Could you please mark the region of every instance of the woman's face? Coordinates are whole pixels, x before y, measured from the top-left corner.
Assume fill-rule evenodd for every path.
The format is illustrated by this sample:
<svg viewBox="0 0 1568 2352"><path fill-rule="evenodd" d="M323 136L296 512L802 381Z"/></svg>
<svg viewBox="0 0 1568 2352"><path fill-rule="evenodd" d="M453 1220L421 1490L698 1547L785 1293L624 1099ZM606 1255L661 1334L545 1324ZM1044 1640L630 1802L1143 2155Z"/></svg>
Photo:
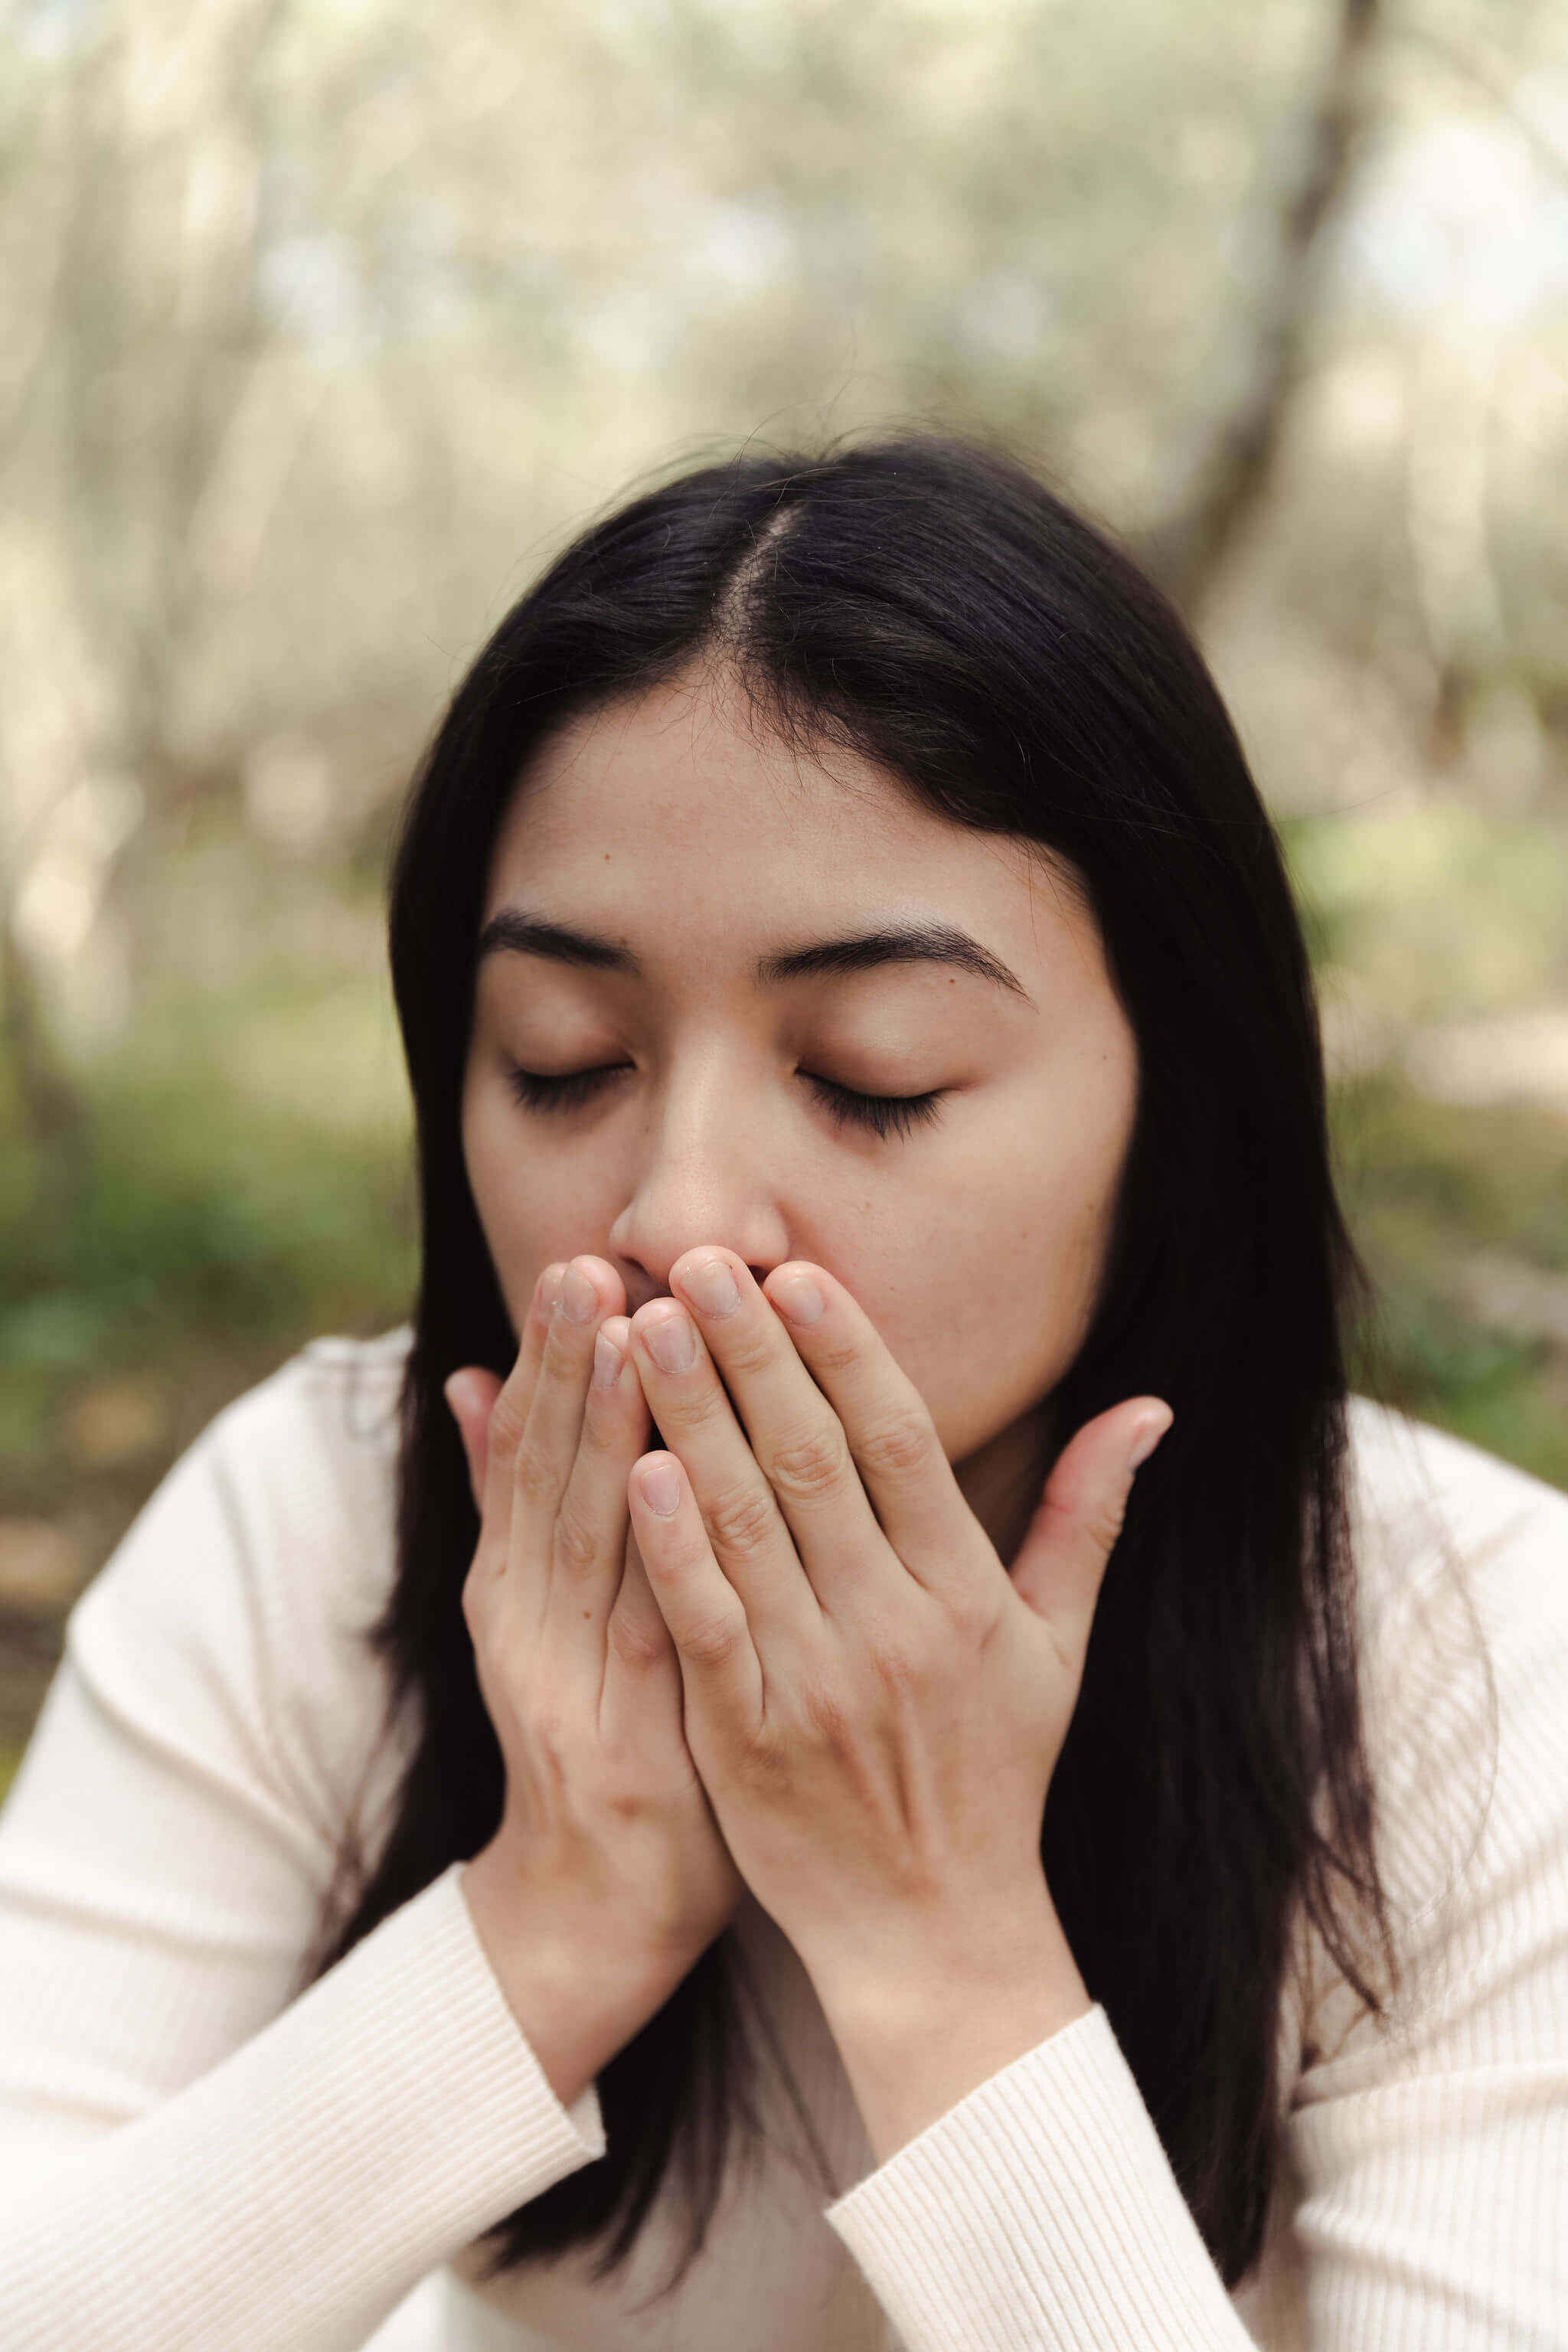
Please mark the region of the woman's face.
<svg viewBox="0 0 1568 2352"><path fill-rule="evenodd" d="M462 1120L472 1193L515 1328L547 1263L593 1252L620 1271L630 1311L668 1291L671 1265L694 1244L724 1244L762 1276L786 1258L818 1262L852 1290L927 1404L972 1504L1008 1559L1032 1509L1050 1434L1045 1402L1075 1357L1093 1310L1136 1103L1136 1044L1108 976L1096 923L1069 880L1023 843L960 827L923 809L885 772L847 753L826 753L826 768L754 731L732 687L705 672L581 719L543 750L503 820L488 881ZM882 1135L836 1088L853 1096L939 1097ZM605 1072L553 1104L519 1077Z"/></svg>

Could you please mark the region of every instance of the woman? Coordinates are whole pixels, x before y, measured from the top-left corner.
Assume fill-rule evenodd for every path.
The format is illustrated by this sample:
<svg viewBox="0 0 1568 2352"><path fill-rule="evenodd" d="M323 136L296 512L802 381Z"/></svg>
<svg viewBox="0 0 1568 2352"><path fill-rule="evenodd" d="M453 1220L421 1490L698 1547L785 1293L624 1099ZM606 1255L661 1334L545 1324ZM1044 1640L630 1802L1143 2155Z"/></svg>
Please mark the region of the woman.
<svg viewBox="0 0 1568 2352"><path fill-rule="evenodd" d="M1173 614L1121 555L1025 476L990 455L914 440L808 462L749 458L676 480L587 532L508 617L458 691L414 794L394 880L392 965L418 1118L425 1263L412 1339L319 1345L218 1419L86 1596L0 1836L8 2189L0 2307L6 2347L352 2347L437 2264L419 2341L448 2347L957 2347L1546 2344L1568 2305L1563 2254L1568 1501L1466 1448L1346 1400L1340 1320L1354 1270L1330 1181L1311 989L1278 850L1215 688Z"/></svg>

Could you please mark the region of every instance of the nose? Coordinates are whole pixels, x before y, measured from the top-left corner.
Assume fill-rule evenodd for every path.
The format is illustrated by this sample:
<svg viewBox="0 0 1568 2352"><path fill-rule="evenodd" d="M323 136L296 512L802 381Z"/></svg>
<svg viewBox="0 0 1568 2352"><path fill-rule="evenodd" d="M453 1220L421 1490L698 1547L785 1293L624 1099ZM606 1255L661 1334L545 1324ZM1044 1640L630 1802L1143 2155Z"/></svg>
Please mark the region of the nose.
<svg viewBox="0 0 1568 2352"><path fill-rule="evenodd" d="M743 1259L757 1278L793 1254L783 1186L780 1138L770 1139L771 1123L760 1083L744 1081L731 1063L715 1059L701 1069L689 1068L664 1087L654 1106L628 1195L607 1236L614 1253L647 1277L644 1285L627 1284L629 1302L668 1293L670 1268L686 1251L700 1244L721 1244Z"/></svg>

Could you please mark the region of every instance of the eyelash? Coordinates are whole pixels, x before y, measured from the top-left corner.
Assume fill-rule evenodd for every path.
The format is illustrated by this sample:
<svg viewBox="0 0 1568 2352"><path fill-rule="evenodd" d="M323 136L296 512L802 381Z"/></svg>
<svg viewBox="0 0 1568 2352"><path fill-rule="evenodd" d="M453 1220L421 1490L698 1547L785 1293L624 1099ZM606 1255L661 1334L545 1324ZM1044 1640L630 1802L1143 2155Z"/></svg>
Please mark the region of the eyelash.
<svg viewBox="0 0 1568 2352"><path fill-rule="evenodd" d="M884 1139L892 1134L906 1138L917 1125L935 1120L946 1089L936 1089L922 1095L905 1097L868 1095L803 1072L819 1102L841 1126L857 1125ZM606 1066L552 1077L513 1067L510 1083L518 1100L530 1110L566 1112L583 1106L621 1066Z"/></svg>

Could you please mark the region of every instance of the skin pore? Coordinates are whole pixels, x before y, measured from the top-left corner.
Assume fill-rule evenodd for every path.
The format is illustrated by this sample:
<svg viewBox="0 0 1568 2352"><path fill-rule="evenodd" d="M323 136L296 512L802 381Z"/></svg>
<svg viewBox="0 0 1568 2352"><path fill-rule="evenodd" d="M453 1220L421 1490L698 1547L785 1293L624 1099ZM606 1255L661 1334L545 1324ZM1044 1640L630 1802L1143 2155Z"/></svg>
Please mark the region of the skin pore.
<svg viewBox="0 0 1568 2352"><path fill-rule="evenodd" d="M697 1244L722 1244L762 1276L788 1258L813 1260L846 1285L924 1399L965 1497L1005 1562L1016 1552L1056 1442L1046 1401L1073 1360L1092 1315L1137 1098L1137 1048L1108 974L1094 919L1070 880L1031 845L957 825L920 806L900 782L861 758L834 751L820 764L760 731L732 681L704 670L577 720L545 746L503 820L489 875L463 1110L464 1150L475 1203L515 1328L545 1265L592 1252L620 1273L629 1313L668 1292L670 1266ZM984 951L970 964L905 956L759 978L760 967L806 948L901 929L933 944L942 926ZM532 923L603 942L613 953L592 962L549 952ZM931 1115L861 1107L836 1091L898 1098L940 1094ZM531 1083L593 1070L609 1073L556 1097ZM986 959L1016 985L972 968Z"/></svg>

